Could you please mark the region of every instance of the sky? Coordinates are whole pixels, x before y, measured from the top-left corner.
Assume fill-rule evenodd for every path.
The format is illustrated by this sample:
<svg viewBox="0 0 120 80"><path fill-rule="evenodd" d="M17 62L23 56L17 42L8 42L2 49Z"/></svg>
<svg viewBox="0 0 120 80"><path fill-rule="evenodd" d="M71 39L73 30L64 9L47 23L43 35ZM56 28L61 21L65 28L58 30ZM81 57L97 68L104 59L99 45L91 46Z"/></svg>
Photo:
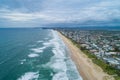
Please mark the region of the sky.
<svg viewBox="0 0 120 80"><path fill-rule="evenodd" d="M45 24L63 23L70 23L74 22L81 23L81 24L83 23L85 24L90 22L88 21L99 22L106 22L110 24L111 25L120 25L120 0L0 0L0 27L40 27ZM92 23L93 25L95 24L93 23Z"/></svg>

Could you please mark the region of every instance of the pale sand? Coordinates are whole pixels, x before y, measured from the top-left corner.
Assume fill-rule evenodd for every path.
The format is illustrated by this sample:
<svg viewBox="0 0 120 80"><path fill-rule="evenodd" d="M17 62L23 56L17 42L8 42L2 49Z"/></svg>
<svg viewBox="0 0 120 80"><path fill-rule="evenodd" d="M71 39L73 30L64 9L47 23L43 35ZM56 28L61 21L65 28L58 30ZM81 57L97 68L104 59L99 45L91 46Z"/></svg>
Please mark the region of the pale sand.
<svg viewBox="0 0 120 80"><path fill-rule="evenodd" d="M68 39L60 33L58 32L59 35L66 45L70 51L71 52L70 55L72 59L76 65L77 68L79 72L83 79L84 80L116 80L111 76L109 75L104 72L103 71L102 69L91 61L91 59L90 59L78 48Z"/></svg>

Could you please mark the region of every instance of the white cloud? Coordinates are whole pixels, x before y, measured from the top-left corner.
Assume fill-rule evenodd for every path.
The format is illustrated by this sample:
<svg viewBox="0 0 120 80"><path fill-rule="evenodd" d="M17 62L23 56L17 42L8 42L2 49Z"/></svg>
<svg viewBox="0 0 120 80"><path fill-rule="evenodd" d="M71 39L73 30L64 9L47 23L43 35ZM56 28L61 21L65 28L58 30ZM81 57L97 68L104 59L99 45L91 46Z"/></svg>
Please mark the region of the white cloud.
<svg viewBox="0 0 120 80"><path fill-rule="evenodd" d="M38 12L32 13L25 13L16 11L12 11L5 9L1 9L0 12L0 16L1 14L0 18L2 18L12 21L17 21L15 22L19 21L18 22L26 21L26 22L34 20L38 20L39 19L44 21L53 22L61 21L63 20L54 16L49 15L45 13Z"/></svg>
<svg viewBox="0 0 120 80"><path fill-rule="evenodd" d="M82 1L76 0L77 1L72 0L68 1L62 0L46 0L41 4L43 9L38 11L33 11L33 12L26 8L24 4L24 7L17 9L11 10L8 8L1 8L0 11L0 19L5 19L11 22L24 22L29 23L33 22L48 23L65 22L69 22L76 21L83 22L89 20L102 21L106 21L114 19L120 19L120 5L119 0L113 0L115 1L109 0L104 1L102 0L98 2L99 1L94 0L90 2L90 0L80 0ZM38 6L37 10L39 8ZM35 3L34 4L35 6Z"/></svg>

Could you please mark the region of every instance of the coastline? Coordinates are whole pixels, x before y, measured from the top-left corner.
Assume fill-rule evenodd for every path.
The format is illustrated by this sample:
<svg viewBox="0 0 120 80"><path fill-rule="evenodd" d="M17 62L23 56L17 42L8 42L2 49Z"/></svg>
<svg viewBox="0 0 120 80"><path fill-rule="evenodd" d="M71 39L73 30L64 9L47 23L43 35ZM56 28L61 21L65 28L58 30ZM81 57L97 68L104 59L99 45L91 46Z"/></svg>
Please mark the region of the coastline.
<svg viewBox="0 0 120 80"><path fill-rule="evenodd" d="M70 51L70 56L74 62L79 72L83 79L84 80L113 80L115 79L111 76L110 76L104 72L103 71L100 67L93 63L91 59L89 58L77 47L68 39L60 33L58 31L58 34L61 38Z"/></svg>

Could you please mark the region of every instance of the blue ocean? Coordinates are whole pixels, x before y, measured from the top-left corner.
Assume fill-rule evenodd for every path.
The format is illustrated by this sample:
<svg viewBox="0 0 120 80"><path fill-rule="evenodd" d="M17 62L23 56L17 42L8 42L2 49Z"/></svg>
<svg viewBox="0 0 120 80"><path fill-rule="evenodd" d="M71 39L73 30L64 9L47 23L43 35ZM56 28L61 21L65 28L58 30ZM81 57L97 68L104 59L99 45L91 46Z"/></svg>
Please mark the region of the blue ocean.
<svg viewBox="0 0 120 80"><path fill-rule="evenodd" d="M56 31L47 29L38 29L32 28L26 29L28 28L22 29L23 28L19 29L11 28L12 29L7 28L5 29L0 29L0 80L82 80L81 76L80 76L74 63L71 59L70 57L68 48L65 45L59 36Z"/></svg>

